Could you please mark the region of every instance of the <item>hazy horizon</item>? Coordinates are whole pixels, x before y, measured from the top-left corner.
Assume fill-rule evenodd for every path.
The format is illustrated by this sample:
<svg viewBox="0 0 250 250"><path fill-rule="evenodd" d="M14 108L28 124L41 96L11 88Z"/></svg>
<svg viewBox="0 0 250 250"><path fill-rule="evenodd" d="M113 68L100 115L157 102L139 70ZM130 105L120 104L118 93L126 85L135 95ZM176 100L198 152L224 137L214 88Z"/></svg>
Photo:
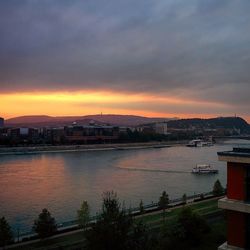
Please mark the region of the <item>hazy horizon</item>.
<svg viewBox="0 0 250 250"><path fill-rule="evenodd" d="M226 118L233 117L242 118L247 122L249 123L250 122L242 117L236 116L222 116L212 117L214 116L208 117L187 117L189 118L181 117L158 117L142 116L138 115L122 114L106 114L100 113L102 114L96 114L82 115L72 116L74 115L57 116L39 115L25 115L7 118L2 117L7 121L14 119L37 118L37 119L41 118L59 118L61 119L66 118L70 119L71 118L83 118L103 116L111 116L116 117L114 116L134 117L132 116L137 117L153 119L155 118L156 119L177 120L182 119L207 119L222 118ZM35 123L40 122L44 122L42 121L34 121Z"/></svg>

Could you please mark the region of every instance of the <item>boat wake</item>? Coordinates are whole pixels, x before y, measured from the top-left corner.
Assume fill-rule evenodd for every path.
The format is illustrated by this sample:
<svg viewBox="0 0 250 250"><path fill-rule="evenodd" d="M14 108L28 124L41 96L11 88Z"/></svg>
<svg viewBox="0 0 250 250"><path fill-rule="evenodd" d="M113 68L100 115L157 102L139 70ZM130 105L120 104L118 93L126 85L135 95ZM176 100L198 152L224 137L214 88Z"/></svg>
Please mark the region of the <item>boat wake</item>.
<svg viewBox="0 0 250 250"><path fill-rule="evenodd" d="M177 170L171 170L155 169L139 168L133 168L121 167L117 167L117 168L130 171L136 171L151 172L156 172L171 173L191 173L191 171Z"/></svg>

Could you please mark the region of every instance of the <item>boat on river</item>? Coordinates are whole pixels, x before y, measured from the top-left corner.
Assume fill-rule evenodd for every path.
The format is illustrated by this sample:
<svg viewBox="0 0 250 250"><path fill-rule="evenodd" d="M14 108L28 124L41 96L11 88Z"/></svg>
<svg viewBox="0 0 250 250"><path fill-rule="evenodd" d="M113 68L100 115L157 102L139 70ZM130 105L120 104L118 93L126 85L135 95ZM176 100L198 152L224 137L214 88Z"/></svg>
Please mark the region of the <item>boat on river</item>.
<svg viewBox="0 0 250 250"><path fill-rule="evenodd" d="M197 174L217 174L218 172L218 170L211 167L210 165L206 164L197 164L196 167L195 166L192 170L192 173Z"/></svg>
<svg viewBox="0 0 250 250"><path fill-rule="evenodd" d="M190 147L200 147L209 146L213 146L213 143L209 141L204 141L200 139L196 139L191 141L185 146Z"/></svg>

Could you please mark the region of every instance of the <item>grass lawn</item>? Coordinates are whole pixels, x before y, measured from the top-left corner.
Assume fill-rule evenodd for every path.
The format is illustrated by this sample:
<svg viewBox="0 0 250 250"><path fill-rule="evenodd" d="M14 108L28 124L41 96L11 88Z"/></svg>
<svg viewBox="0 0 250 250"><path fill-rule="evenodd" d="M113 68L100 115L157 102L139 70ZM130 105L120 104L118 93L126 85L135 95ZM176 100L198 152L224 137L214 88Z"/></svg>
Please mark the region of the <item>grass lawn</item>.
<svg viewBox="0 0 250 250"><path fill-rule="evenodd" d="M220 210L217 205L218 201L216 200L207 200L209 201L204 201L200 203L195 203L190 205L191 208L196 212L202 216L202 215L206 215L206 214L215 212ZM149 214L145 214L145 215L135 219L138 221L141 221L150 226L150 224L158 222L159 225L159 227L163 220L163 212L157 212L159 213ZM174 219L182 209L184 207L177 207L179 208L170 209L165 212L165 219L168 220Z"/></svg>
<svg viewBox="0 0 250 250"><path fill-rule="evenodd" d="M57 238L49 239L42 241L23 246L16 247L11 249L20 250L57 250L65 250L80 249L84 249L84 238L82 232L78 232L71 234L62 236ZM213 250L217 249L220 244L225 240L226 224L224 218L219 217L217 220L211 220L211 225L212 231L205 236L205 240L206 244L198 248L194 248L191 250ZM147 214L138 217L134 220L143 222L152 230L160 230L163 225L163 216L162 212L156 212L151 214ZM189 205L193 210L201 215L201 216L211 214L220 211L217 206L217 199L215 200L207 200L202 202L190 204ZM182 206L177 208L166 210L165 218L167 223L171 223L176 217L181 210Z"/></svg>
<svg viewBox="0 0 250 250"><path fill-rule="evenodd" d="M39 250L60 249L67 250L79 247L83 247L84 245L83 232L80 232L72 234L68 235L65 235L65 236L52 239L49 239L30 244L29 245L21 246L13 248L14 249L19 250Z"/></svg>

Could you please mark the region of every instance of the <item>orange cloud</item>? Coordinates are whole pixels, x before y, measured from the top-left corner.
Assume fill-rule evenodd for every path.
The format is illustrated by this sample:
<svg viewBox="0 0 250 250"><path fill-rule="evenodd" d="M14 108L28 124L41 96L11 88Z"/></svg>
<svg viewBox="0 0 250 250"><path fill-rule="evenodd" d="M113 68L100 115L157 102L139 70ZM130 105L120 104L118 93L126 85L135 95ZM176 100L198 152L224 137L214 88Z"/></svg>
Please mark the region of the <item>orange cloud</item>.
<svg viewBox="0 0 250 250"><path fill-rule="evenodd" d="M139 115L153 117L181 117L185 118L196 117L202 117L204 118L216 116L222 113L212 112L219 110L223 111L229 108L225 104L183 99L167 96L160 96L145 94L132 94L120 93L109 91L91 91L83 92L80 91L76 92L35 92L0 94L1 117L7 118L24 115L41 115L62 116L66 115L70 116L79 115L97 114L101 112L107 114L126 114ZM212 111L207 113L203 111L206 110L208 106ZM222 115L226 115L224 112Z"/></svg>

